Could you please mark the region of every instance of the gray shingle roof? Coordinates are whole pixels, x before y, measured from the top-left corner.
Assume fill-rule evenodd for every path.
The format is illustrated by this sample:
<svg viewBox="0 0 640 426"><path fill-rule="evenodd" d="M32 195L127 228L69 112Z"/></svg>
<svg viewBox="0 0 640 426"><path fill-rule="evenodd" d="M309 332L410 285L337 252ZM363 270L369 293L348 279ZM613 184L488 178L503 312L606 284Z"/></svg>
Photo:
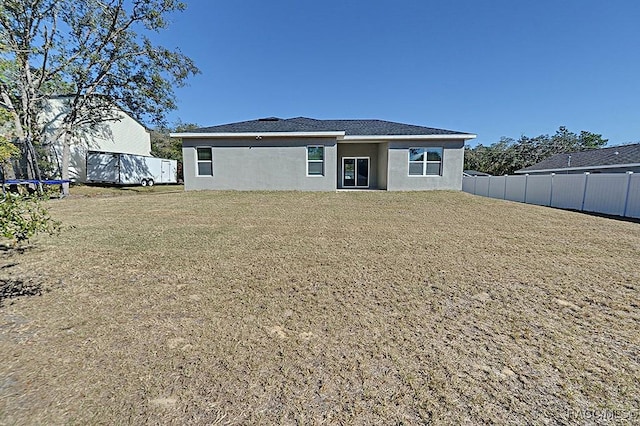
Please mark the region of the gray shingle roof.
<svg viewBox="0 0 640 426"><path fill-rule="evenodd" d="M346 135L369 135L373 136L398 135L469 135L467 133L400 123L380 120L320 120L303 117L284 119L271 117L262 119L205 127L189 131L188 133L257 133L280 132L311 132L344 131Z"/></svg>
<svg viewBox="0 0 640 426"><path fill-rule="evenodd" d="M633 164L640 164L640 144L625 145L610 147L585 151L557 154L537 164L516 171L516 173L524 173L545 170L559 170L571 168L586 168L602 166L609 166Z"/></svg>
<svg viewBox="0 0 640 426"><path fill-rule="evenodd" d="M482 172L475 170L463 170L463 174L465 175L472 176L491 176L490 174Z"/></svg>

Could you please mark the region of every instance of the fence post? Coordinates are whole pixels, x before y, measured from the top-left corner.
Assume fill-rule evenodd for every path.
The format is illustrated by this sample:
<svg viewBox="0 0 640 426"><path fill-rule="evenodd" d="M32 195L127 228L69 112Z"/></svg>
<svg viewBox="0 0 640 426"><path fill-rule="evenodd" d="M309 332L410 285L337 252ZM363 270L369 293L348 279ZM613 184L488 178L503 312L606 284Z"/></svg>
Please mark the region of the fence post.
<svg viewBox="0 0 640 426"><path fill-rule="evenodd" d="M590 174L590 172L585 172L584 175L585 175L583 193L581 207L581 211L584 211L585 201L586 200L587 188L588 179Z"/></svg>
<svg viewBox="0 0 640 426"><path fill-rule="evenodd" d="M477 193L477 180L478 176L476 174L474 177L474 181L473 194L476 195Z"/></svg>
<svg viewBox="0 0 640 426"><path fill-rule="evenodd" d="M551 173L550 178L550 193L549 204L550 208L552 206L553 194L553 184L555 173Z"/></svg>
<svg viewBox="0 0 640 426"><path fill-rule="evenodd" d="M627 171L627 176L628 174L626 193L624 206L623 213L623 217L626 217L630 193L631 182L631 178L633 174L633 172L631 171Z"/></svg>
<svg viewBox="0 0 640 426"><path fill-rule="evenodd" d="M490 197L491 180L491 176L489 176L488 178L487 176L488 182L487 197Z"/></svg>
<svg viewBox="0 0 640 426"><path fill-rule="evenodd" d="M524 192L523 203L527 203L527 190L529 173L525 174L525 183Z"/></svg>
<svg viewBox="0 0 640 426"><path fill-rule="evenodd" d="M506 200L506 192L507 186L508 174L505 174L504 176L505 178L503 196L503 200Z"/></svg>

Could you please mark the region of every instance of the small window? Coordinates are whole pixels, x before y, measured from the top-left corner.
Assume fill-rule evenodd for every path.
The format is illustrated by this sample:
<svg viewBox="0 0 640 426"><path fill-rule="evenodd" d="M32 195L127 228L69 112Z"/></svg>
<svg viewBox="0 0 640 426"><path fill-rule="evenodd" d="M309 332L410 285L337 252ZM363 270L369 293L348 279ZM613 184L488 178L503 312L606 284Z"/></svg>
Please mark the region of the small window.
<svg viewBox="0 0 640 426"><path fill-rule="evenodd" d="M324 176L324 146L307 146L307 176Z"/></svg>
<svg viewBox="0 0 640 426"><path fill-rule="evenodd" d="M436 148L409 148L409 175L414 176L438 176L442 174L442 164L443 148L438 147Z"/></svg>
<svg viewBox="0 0 640 426"><path fill-rule="evenodd" d="M212 147L200 147L196 148L197 152L197 176L213 176L213 162Z"/></svg>

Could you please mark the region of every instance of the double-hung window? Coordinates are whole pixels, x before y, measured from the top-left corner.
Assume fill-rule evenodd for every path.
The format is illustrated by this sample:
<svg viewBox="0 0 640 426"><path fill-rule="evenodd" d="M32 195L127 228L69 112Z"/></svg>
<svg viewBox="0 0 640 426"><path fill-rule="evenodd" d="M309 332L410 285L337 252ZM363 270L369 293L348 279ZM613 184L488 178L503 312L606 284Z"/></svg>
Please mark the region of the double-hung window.
<svg viewBox="0 0 640 426"><path fill-rule="evenodd" d="M324 176L324 146L307 146L307 176Z"/></svg>
<svg viewBox="0 0 640 426"><path fill-rule="evenodd" d="M443 148L439 147L431 147L427 148L409 148L409 175L414 176L437 176L442 175L442 166Z"/></svg>
<svg viewBox="0 0 640 426"><path fill-rule="evenodd" d="M197 161L197 176L213 176L213 162L212 147L196 147Z"/></svg>

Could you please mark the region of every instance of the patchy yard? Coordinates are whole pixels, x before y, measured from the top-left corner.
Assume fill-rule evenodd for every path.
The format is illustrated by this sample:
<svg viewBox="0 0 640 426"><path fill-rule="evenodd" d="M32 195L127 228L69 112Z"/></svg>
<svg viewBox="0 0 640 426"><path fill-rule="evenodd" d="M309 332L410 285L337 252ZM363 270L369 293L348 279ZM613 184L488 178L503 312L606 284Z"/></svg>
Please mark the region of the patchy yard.
<svg viewBox="0 0 640 426"><path fill-rule="evenodd" d="M123 197L83 197L51 202L52 212L68 227L59 239L43 238L26 253L0 252L0 278L43 288L40 296L3 299L0 312L0 424L141 424L262 424L585 423L631 424L640 421L640 224L447 192L411 193L257 193L203 192L197 193L145 193Z"/></svg>

